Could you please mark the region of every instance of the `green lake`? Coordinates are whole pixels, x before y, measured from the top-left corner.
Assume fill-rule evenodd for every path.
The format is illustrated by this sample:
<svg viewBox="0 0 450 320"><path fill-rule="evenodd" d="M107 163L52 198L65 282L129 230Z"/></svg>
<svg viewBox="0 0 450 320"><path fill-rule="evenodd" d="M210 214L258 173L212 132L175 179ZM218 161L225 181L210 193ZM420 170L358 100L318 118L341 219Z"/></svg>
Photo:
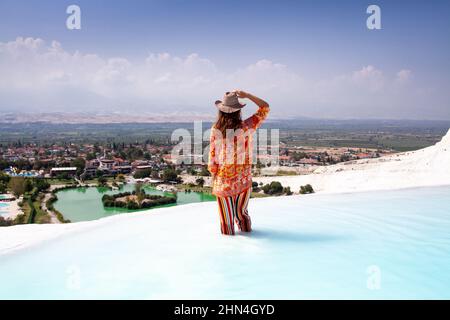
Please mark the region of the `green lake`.
<svg viewBox="0 0 450 320"><path fill-rule="evenodd" d="M134 185L124 185L120 190L112 190L102 187L87 187L62 190L57 193L58 200L55 202L54 207L63 214L64 218L68 219L72 222L76 222L94 220L118 214L140 211L141 210L130 210L122 208L105 208L102 203L101 199L104 194L114 194L122 192L130 192L134 190ZM181 205L190 203L210 201L214 201L215 197L211 194L195 192L188 192L180 191L177 195L177 203L165 205L158 207L163 207ZM151 186L144 185L143 188L147 194L162 195L171 195L158 190ZM152 210L150 209L142 209L145 210Z"/></svg>

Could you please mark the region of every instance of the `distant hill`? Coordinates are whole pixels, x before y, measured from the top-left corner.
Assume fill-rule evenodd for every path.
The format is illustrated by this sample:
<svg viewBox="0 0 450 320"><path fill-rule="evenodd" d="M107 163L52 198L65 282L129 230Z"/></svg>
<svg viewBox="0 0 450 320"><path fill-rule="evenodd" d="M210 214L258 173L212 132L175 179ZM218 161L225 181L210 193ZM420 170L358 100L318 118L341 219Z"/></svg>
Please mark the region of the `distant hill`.
<svg viewBox="0 0 450 320"><path fill-rule="evenodd" d="M0 123L39 123L62 124L95 124L118 123L139 123L186 122L200 120L206 121L214 119L214 115L209 115L187 112L185 113L149 114L143 113L110 113L100 114L78 113L32 113L16 114L10 113L4 114L0 114Z"/></svg>

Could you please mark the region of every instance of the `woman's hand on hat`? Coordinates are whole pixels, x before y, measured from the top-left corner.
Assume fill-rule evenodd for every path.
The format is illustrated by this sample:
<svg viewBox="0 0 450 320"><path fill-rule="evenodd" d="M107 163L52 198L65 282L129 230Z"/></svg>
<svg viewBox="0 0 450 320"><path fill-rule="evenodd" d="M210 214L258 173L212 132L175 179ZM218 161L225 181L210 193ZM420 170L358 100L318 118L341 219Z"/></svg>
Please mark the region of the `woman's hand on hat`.
<svg viewBox="0 0 450 320"><path fill-rule="evenodd" d="M239 98L248 98L249 94L247 92L240 90L235 90L232 92L235 92Z"/></svg>

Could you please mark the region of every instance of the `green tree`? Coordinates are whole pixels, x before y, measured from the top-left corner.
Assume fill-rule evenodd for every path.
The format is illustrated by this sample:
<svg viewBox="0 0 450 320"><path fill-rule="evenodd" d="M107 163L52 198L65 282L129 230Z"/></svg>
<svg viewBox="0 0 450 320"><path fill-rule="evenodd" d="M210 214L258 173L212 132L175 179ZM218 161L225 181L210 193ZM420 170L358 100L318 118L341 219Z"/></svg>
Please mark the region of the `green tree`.
<svg viewBox="0 0 450 320"><path fill-rule="evenodd" d="M33 179L33 187L37 189L38 192L44 191L50 188L50 184L44 179Z"/></svg>
<svg viewBox="0 0 450 320"><path fill-rule="evenodd" d="M149 167L148 169L145 169L137 171L133 174L133 177L137 179L141 179L146 178L151 176L152 171Z"/></svg>
<svg viewBox="0 0 450 320"><path fill-rule="evenodd" d="M282 194L283 192L283 187L281 183L277 181L273 181L269 184L267 184L262 187L262 191L263 190L265 194L275 195L276 194Z"/></svg>
<svg viewBox="0 0 450 320"><path fill-rule="evenodd" d="M73 160L72 160L70 164L72 167L76 167L77 169L77 175L79 175L84 172L85 166L85 160L82 158L77 158Z"/></svg>
<svg viewBox="0 0 450 320"><path fill-rule="evenodd" d="M5 193L6 193L7 189L7 184L3 182L0 182L0 194Z"/></svg>
<svg viewBox="0 0 450 320"><path fill-rule="evenodd" d="M160 179L160 176L158 171L154 170L151 175L151 178L156 179Z"/></svg>
<svg viewBox="0 0 450 320"><path fill-rule="evenodd" d="M7 184L10 180L10 176L2 172L0 172L0 182Z"/></svg>
<svg viewBox="0 0 450 320"><path fill-rule="evenodd" d="M12 177L9 182L8 187L11 191L16 197L19 197L24 194L27 190L27 186L26 179L22 177Z"/></svg>
<svg viewBox="0 0 450 320"><path fill-rule="evenodd" d="M168 168L164 170L162 174L162 178L163 180L168 182L169 181L178 181L178 176L176 170L172 168Z"/></svg>
<svg viewBox="0 0 450 320"><path fill-rule="evenodd" d="M98 181L99 185L104 186L106 186L107 182L107 179L104 177L102 176L98 178Z"/></svg>
<svg viewBox="0 0 450 320"><path fill-rule="evenodd" d="M300 188L300 194L308 194L313 193L315 192L313 188L310 184L306 184L308 185L302 186Z"/></svg>
<svg viewBox="0 0 450 320"><path fill-rule="evenodd" d="M95 153L88 153L86 156L86 160L88 160L88 161L96 159L96 157Z"/></svg>
<svg viewBox="0 0 450 320"><path fill-rule="evenodd" d="M10 164L5 160L0 160L0 170L3 170L9 168Z"/></svg>
<svg viewBox="0 0 450 320"><path fill-rule="evenodd" d="M289 186L284 188L283 189L283 193L287 195L292 195L293 193L290 188Z"/></svg>
<svg viewBox="0 0 450 320"><path fill-rule="evenodd" d="M204 185L205 181L203 178L197 178L196 181L197 185L201 187L205 186Z"/></svg>

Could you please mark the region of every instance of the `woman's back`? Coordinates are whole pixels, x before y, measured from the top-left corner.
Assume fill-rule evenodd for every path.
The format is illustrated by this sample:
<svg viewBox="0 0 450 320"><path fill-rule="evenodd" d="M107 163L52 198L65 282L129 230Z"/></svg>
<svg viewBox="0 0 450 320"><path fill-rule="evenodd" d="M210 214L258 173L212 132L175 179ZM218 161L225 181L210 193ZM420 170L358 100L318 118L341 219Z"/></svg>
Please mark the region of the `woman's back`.
<svg viewBox="0 0 450 320"><path fill-rule="evenodd" d="M239 193L246 189L251 187L252 183L251 169L252 165L252 154L253 144L252 137L257 128L259 128L268 115L269 109L268 104L258 98L262 103L258 103L259 107L256 113L238 125L234 128L218 128L216 123L211 129L209 161L208 168L213 177L212 187L214 195L221 196L231 196Z"/></svg>

